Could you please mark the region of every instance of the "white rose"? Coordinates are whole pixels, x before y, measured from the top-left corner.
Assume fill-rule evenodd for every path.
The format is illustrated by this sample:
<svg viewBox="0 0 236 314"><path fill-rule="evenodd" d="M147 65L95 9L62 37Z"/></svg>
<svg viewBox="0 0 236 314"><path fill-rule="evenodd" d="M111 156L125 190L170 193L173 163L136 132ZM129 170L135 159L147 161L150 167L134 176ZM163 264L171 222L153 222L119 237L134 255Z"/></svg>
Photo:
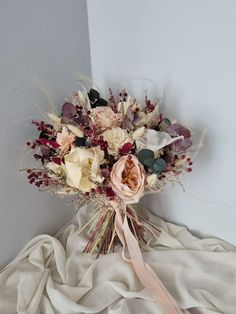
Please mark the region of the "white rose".
<svg viewBox="0 0 236 314"><path fill-rule="evenodd" d="M152 173L154 174L149 175L146 177L146 181L147 187L153 187L155 184L157 180L157 174L156 174Z"/></svg>
<svg viewBox="0 0 236 314"><path fill-rule="evenodd" d="M146 129L142 137L138 138L136 141L136 145L138 152L142 149L149 149L155 152L156 152L161 149L177 140L182 139L183 139L183 136L180 136L173 138L167 133L166 132L162 132L151 129Z"/></svg>
<svg viewBox="0 0 236 314"><path fill-rule="evenodd" d="M76 188L83 192L90 192L92 188L96 188L96 182L102 183L103 178L100 174L100 164L102 164L104 157L104 153L99 147L95 147L87 149L78 147L74 147L70 152L70 153L65 156L65 163L64 167L66 175L67 180L67 184L72 187Z"/></svg>
<svg viewBox="0 0 236 314"><path fill-rule="evenodd" d="M110 130L106 130L106 131L102 133L104 140L108 142L108 152L113 156L117 156L119 152L119 149L126 143L132 143L133 141L129 136L127 131L117 127L118 128L113 128Z"/></svg>

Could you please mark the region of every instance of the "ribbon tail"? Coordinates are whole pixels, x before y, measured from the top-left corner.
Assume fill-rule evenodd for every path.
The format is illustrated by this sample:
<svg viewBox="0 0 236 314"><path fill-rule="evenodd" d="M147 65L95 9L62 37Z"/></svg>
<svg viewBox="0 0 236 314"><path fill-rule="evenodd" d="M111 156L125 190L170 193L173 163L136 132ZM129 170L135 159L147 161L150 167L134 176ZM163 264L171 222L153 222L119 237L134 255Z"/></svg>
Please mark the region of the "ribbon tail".
<svg viewBox="0 0 236 314"><path fill-rule="evenodd" d="M113 207L116 213L115 221L115 225L118 237L119 237L123 246L123 251L122 255L124 259L128 262L132 263L137 276L142 283L149 292L155 301L159 304L163 310L165 314L182 314L181 310L174 299L169 293L152 269L148 264L144 262L140 248L138 243L136 239L132 233L128 224L126 212L126 208L124 204L124 221L122 221L120 210L117 205L118 204L113 204ZM131 259L127 259L124 254L124 251L126 244L129 252L130 258Z"/></svg>
<svg viewBox="0 0 236 314"><path fill-rule="evenodd" d="M156 275L148 264L144 262L142 256L138 243L136 239L130 230L127 220L127 216L125 215L123 227L124 227L124 233L127 245L128 250L130 255L132 264L139 279L143 284L152 296L155 301L158 302L166 314L183 314L173 297L169 293Z"/></svg>

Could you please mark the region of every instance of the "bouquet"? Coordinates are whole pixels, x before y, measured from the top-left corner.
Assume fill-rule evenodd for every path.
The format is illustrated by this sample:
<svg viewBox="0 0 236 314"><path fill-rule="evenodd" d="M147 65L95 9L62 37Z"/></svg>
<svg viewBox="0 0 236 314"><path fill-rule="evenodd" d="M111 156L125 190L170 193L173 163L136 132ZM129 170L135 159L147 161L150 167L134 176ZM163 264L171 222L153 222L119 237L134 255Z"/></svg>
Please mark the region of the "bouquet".
<svg viewBox="0 0 236 314"><path fill-rule="evenodd" d="M22 169L27 172L29 183L34 185L43 191L50 191L62 195L73 195L73 202L78 208L85 203L95 201L95 210L91 218L81 231L87 229L89 236L89 240L83 251L89 254L106 254L114 250L115 245L122 244L123 248L127 247L135 270L139 277L146 287L150 287L151 275L142 259L139 247L150 239L156 232L157 228L138 214L132 205L138 202L145 193L161 191L168 183L181 185L180 177L183 173L192 171L192 161L188 151L192 144L190 131L184 126L169 119L159 112L159 98L155 103L148 99L147 94L142 104L130 97L125 90L118 92L116 96L109 89L109 96L108 100L101 98L99 92L93 88L88 91L73 93L70 99L62 105L61 114L58 116L53 113L48 113L50 122L38 121L32 121L39 132L39 137L25 144L35 151L34 158L41 163L39 167L31 169ZM170 313L179 313L176 304L171 299ZM156 296L157 291L151 291L152 295L159 301L161 292ZM146 272L146 279L142 277Z"/></svg>

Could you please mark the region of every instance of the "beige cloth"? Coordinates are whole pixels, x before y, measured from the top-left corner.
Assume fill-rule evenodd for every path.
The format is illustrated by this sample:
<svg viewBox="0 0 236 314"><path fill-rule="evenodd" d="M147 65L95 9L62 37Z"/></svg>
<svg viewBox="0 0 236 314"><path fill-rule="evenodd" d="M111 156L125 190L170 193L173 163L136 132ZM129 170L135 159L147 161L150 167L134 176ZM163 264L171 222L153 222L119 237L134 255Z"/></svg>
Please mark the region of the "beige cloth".
<svg viewBox="0 0 236 314"><path fill-rule="evenodd" d="M82 207L71 222L60 229L54 237L47 235L41 235L36 237L28 243L21 253L7 266L0 272L0 314L18 313L25 314L43 313L47 314L58 313L62 314L83 313L122 314L158 314L162 312L159 306L154 302L138 280L130 264L123 261L119 251L97 258L80 253L86 243L86 234L78 235L78 228L87 221L92 208ZM212 313L236 314L236 248L220 240L214 239L199 239L193 236L186 228L169 223L146 212L150 221L159 227L162 231L161 236L151 243L151 248L143 253L144 259L148 262L178 303L185 313L199 314Z"/></svg>

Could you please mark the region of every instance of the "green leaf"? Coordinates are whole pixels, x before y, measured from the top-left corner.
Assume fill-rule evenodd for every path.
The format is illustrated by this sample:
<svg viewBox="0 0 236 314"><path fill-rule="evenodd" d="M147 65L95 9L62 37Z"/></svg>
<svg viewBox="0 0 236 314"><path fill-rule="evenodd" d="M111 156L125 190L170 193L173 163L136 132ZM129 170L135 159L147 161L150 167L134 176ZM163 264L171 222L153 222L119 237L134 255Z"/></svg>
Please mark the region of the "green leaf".
<svg viewBox="0 0 236 314"><path fill-rule="evenodd" d="M154 152L152 150L146 149L142 149L138 154L138 158L140 162L140 163L144 164L144 162L145 160L150 158L154 158Z"/></svg>
<svg viewBox="0 0 236 314"><path fill-rule="evenodd" d="M152 169L153 165L155 161L155 158L148 158L143 161L143 165L147 166L148 168Z"/></svg>
<svg viewBox="0 0 236 314"><path fill-rule="evenodd" d="M84 137L76 137L75 142L74 140L74 144L76 147L85 146L86 142L86 138Z"/></svg>
<svg viewBox="0 0 236 314"><path fill-rule="evenodd" d="M157 159L156 159L152 166L153 172L158 173L159 173L163 172L166 167L166 161L164 159L160 158L159 158Z"/></svg>
<svg viewBox="0 0 236 314"><path fill-rule="evenodd" d="M171 125L171 121L167 118L164 118L163 120L167 125Z"/></svg>

